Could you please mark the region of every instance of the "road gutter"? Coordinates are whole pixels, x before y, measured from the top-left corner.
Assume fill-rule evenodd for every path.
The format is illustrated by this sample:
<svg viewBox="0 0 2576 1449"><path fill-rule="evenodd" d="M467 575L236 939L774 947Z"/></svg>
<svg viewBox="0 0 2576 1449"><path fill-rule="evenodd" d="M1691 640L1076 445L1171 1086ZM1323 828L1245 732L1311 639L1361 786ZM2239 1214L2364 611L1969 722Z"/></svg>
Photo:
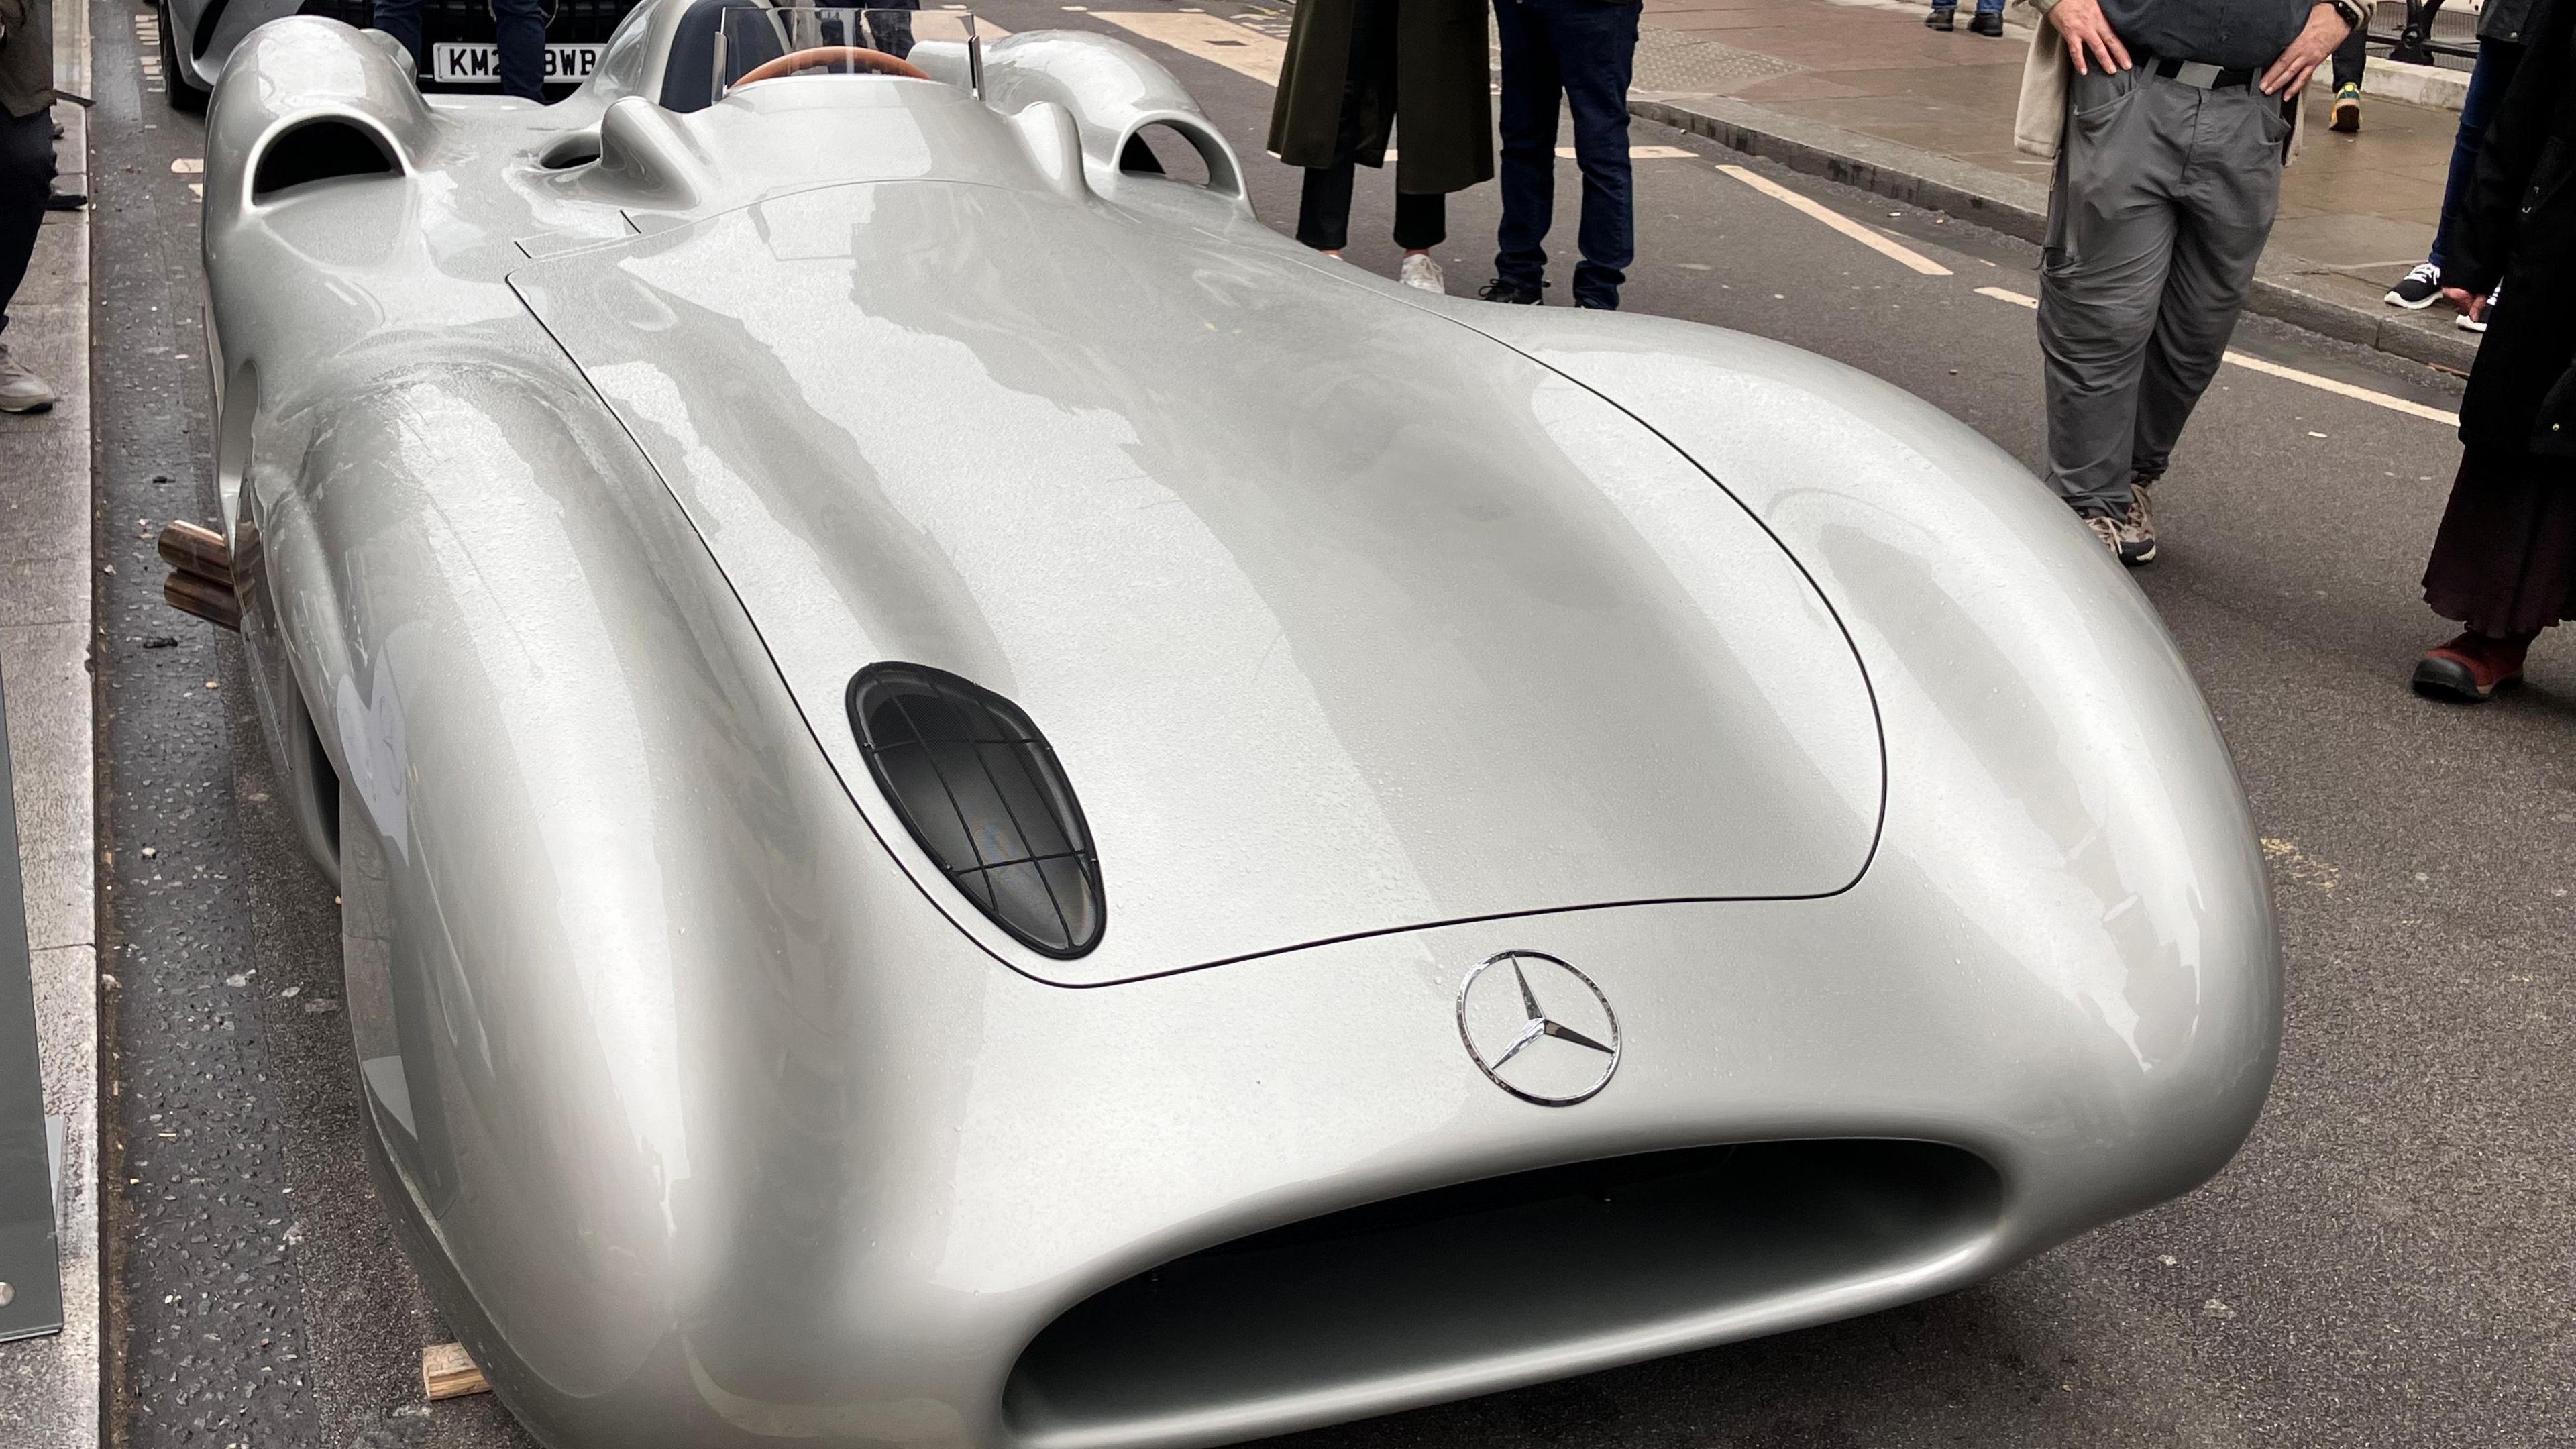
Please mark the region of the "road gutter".
<svg viewBox="0 0 2576 1449"><path fill-rule="evenodd" d="M85 211L47 213L27 279L11 307L10 350L55 386L60 398L49 413L0 418L0 627L0 680L5 680L8 747L14 786L45 1111L62 1119L60 1264L65 1326L60 1335L0 1345L0 1441L17 1449L95 1449L102 1437L99 1116L100 977L97 965L92 444L89 333L90 217ZM69 92L92 96L90 14L84 0L59 0L54 9L57 81ZM63 192L87 192L87 114L67 101L53 109L65 132L57 147Z"/></svg>
<svg viewBox="0 0 2576 1449"><path fill-rule="evenodd" d="M1744 153L1925 209L1939 210L2038 245L2045 238L2048 191L2044 185L1924 150L1716 95L1632 92L1630 114L1699 135ZM2342 341L2463 372L2475 361L2476 342L2469 334L2435 327L2372 301L2357 301L2335 285L2341 278L2319 263L2268 249L2257 271L2248 309Z"/></svg>

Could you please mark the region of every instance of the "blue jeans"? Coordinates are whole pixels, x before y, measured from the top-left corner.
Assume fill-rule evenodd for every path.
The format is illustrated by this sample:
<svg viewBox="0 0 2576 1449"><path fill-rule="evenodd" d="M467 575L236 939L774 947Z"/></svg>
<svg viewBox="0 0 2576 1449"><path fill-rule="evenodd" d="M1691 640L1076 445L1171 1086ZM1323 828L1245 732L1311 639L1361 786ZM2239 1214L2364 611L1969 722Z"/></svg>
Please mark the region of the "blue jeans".
<svg viewBox="0 0 2576 1449"><path fill-rule="evenodd" d="M2509 89L2525 50L2523 45L2483 40L2467 87L2447 175L2437 234L2428 259L2435 267L2441 267L2458 218L2475 175L2484 135Z"/></svg>
<svg viewBox="0 0 2576 1449"><path fill-rule="evenodd" d="M546 21L543 0L489 0L496 23L500 90L504 94L543 102ZM395 36L412 56L417 70L426 60L422 16L424 0L377 0L373 10L373 27Z"/></svg>
<svg viewBox="0 0 2576 1449"><path fill-rule="evenodd" d="M2005 7L2005 0L1976 0L1976 11L1980 14L2002 14ZM1957 0L1947 0L1947 4L1941 0L1935 0L1931 7L1935 11L1957 9Z"/></svg>
<svg viewBox="0 0 2576 1449"><path fill-rule="evenodd" d="M1573 295L1580 305L1616 309L1625 269L1634 257L1634 222L1627 104L1642 5L1594 0L1494 0L1501 54L1499 178L1503 204L1496 262L1498 279L1535 289L1543 281L1546 259L1543 243L1553 218L1555 151L1560 105L1572 112L1575 149L1584 184L1578 242L1582 260L1574 272Z"/></svg>

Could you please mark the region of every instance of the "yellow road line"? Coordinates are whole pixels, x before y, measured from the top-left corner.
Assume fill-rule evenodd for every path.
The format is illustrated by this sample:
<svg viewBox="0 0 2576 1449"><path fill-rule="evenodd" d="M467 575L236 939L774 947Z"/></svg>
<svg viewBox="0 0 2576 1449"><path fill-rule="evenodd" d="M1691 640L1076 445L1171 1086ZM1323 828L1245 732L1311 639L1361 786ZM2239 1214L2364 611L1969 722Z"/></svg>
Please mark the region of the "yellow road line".
<svg viewBox="0 0 2576 1449"><path fill-rule="evenodd" d="M2460 420L2456 413L2290 367L2232 349L2224 353L2225 361L2246 369L2425 420L2456 427ZM1977 294L2035 310L2038 298L1996 287L1975 288Z"/></svg>
<svg viewBox="0 0 2576 1449"><path fill-rule="evenodd" d="M1095 12L1093 17L1111 23L1147 39L1275 87L1284 62L1285 42L1212 15L1186 12Z"/></svg>
<svg viewBox="0 0 2576 1449"><path fill-rule="evenodd" d="M1878 232L1815 201L1738 165L1721 164L1717 169L1910 268L1925 276L1952 276L1951 269L1889 239Z"/></svg>

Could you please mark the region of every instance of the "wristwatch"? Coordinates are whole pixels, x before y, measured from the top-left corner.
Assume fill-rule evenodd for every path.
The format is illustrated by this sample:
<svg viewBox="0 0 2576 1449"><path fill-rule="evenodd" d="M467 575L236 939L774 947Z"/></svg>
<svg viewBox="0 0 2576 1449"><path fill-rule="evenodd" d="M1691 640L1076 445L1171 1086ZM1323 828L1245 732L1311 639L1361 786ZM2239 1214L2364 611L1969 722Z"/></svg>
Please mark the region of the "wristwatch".
<svg viewBox="0 0 2576 1449"><path fill-rule="evenodd" d="M2370 18L2370 11L2357 0L2329 0L2345 18L2350 29L2360 30L2366 27Z"/></svg>

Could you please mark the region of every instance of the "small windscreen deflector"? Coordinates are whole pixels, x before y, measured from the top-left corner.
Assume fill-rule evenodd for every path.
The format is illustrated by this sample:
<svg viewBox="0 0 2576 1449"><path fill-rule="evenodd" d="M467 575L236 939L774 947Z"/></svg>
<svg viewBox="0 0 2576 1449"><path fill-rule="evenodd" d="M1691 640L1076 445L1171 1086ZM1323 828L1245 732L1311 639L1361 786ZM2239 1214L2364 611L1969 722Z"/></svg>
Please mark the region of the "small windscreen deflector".
<svg viewBox="0 0 2576 1449"><path fill-rule="evenodd" d="M877 784L919 846L963 894L1014 939L1052 958L1080 957L1098 945L1106 919L1097 857L1077 800L1053 751L1026 714L1012 702L955 674L915 664L881 663L864 668L850 681L847 703L851 724Z"/></svg>

